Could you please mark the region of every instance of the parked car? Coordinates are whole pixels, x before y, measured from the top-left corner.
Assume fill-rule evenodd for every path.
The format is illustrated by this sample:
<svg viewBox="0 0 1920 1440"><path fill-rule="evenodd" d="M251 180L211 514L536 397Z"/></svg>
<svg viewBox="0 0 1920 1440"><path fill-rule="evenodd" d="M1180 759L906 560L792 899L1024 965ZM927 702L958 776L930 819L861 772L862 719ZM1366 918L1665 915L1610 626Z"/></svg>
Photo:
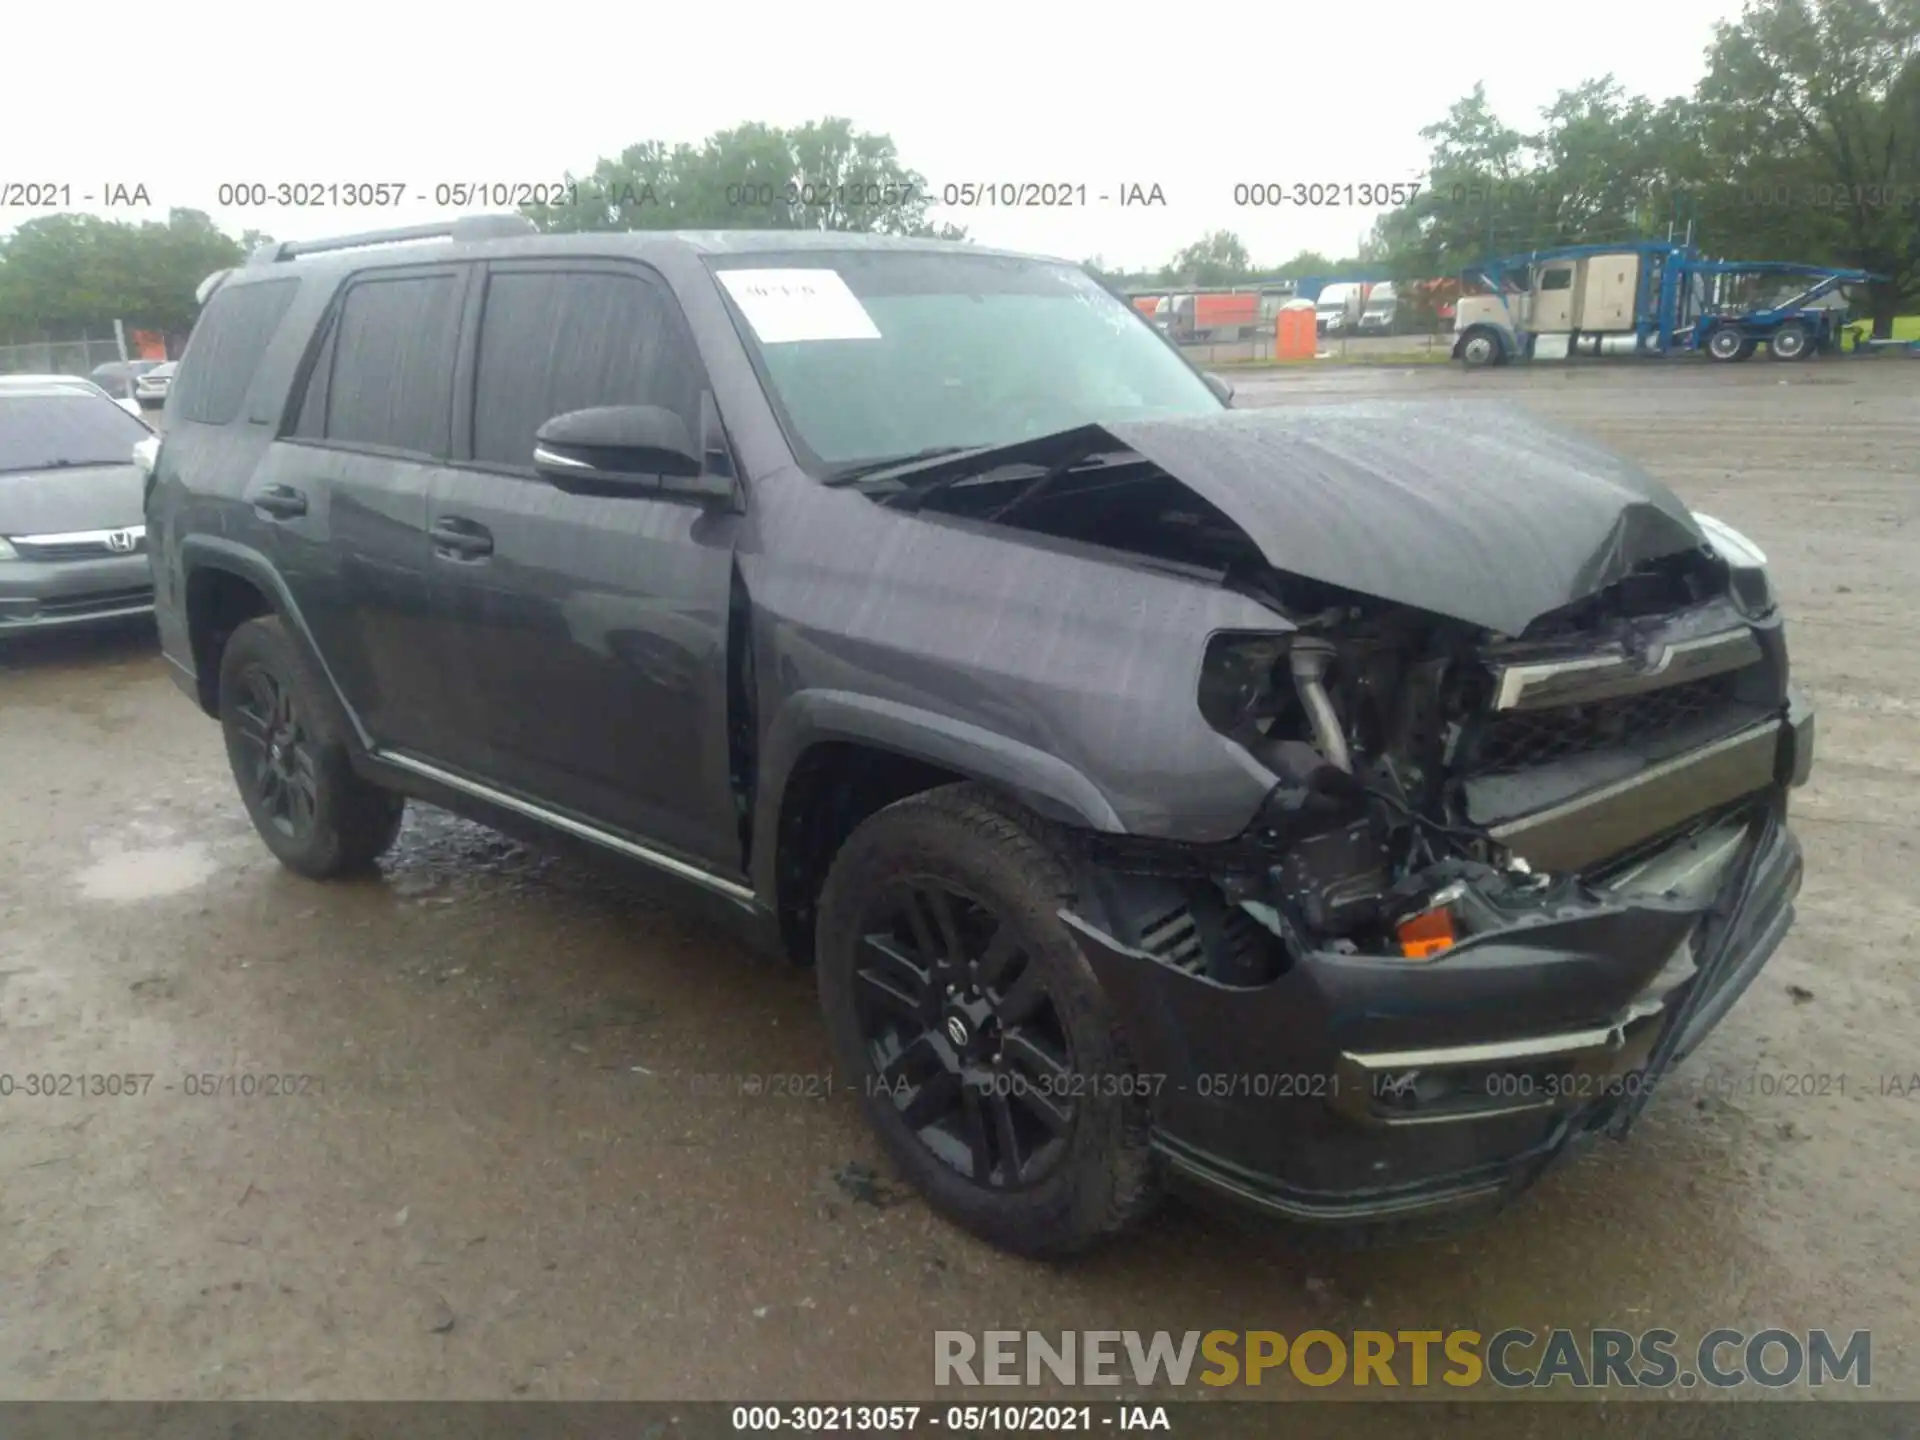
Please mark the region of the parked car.
<svg viewBox="0 0 1920 1440"><path fill-rule="evenodd" d="M111 400L125 412L137 418L143 418L143 411L138 402L130 398L117 399L106 389L88 378L69 375L52 374L48 375L0 375L0 392L10 389L35 389L53 386L78 390Z"/></svg>
<svg viewBox="0 0 1920 1440"><path fill-rule="evenodd" d="M164 406L178 362L169 361L158 365L135 378L133 386L133 397L142 409L157 409Z"/></svg>
<svg viewBox="0 0 1920 1440"><path fill-rule="evenodd" d="M151 359L109 362L95 367L88 376L117 400L134 400L133 387L138 377L157 367L164 362Z"/></svg>
<svg viewBox="0 0 1920 1440"><path fill-rule="evenodd" d="M88 382L23 384L15 376L0 384L0 640L25 632L133 617L152 611L153 589L142 514L142 475L135 459L135 449L154 437L151 430Z"/></svg>
<svg viewBox="0 0 1920 1440"><path fill-rule="evenodd" d="M1510 1196L1584 1136L1622 1130L1755 975L1788 927L1802 868L1785 803L1812 763L1813 714L1789 684L1782 621L1759 550L1618 457L1518 416L1443 403L1237 411L1139 315L1076 265L958 244L832 233L536 235L510 216L393 232L391 239L279 245L215 282L178 374L149 504L163 647L179 686L221 724L237 785L264 844L296 873L323 879L371 865L395 839L406 797L614 852L815 969L836 1061L888 1151L941 1213L1014 1251L1074 1253L1143 1216L1167 1180L1194 1181L1277 1215L1342 1222L1411 1216Z"/></svg>

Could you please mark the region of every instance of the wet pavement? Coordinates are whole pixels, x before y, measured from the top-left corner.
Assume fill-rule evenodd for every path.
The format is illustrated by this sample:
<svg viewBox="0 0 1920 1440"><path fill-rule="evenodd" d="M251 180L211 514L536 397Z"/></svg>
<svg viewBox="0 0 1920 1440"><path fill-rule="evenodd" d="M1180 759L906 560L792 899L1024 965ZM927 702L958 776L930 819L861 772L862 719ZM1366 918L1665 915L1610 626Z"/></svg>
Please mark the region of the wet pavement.
<svg viewBox="0 0 1920 1440"><path fill-rule="evenodd" d="M931 1394L933 1329L1397 1329L1819 1327L1872 1330L1875 1393L1920 1398L1919 1096L1886 1094L1883 1078L1920 1072L1915 1015L1920 672L1911 633L1920 598L1920 368L1894 360L1723 368L1647 365L1571 371L1318 371L1236 379L1243 405L1387 394L1506 399L1614 444L1767 549L1790 612L1796 673L1820 704L1820 759L1796 810L1809 865L1797 928L1744 1000L1663 1093L1627 1143L1596 1146L1489 1226L1433 1241L1361 1249L1199 1208L1173 1207L1120 1246L1073 1267L1042 1267L1000 1255L943 1224L894 1182L847 1094L832 1090L810 979L654 903L627 877L542 853L417 806L379 877L323 887L283 872L253 836L229 778L217 728L173 689L146 629L18 644L0 654L0 911L0 1172L0 1393L13 1397L900 1398ZM84 1076L77 1094L29 1094L33 1076Z"/></svg>

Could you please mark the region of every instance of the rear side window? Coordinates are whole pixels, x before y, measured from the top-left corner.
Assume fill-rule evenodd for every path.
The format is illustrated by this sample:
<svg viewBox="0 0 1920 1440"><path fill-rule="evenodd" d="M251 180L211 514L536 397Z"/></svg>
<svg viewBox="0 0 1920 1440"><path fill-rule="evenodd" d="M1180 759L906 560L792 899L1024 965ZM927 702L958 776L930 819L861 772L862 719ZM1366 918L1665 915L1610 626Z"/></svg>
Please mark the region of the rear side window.
<svg viewBox="0 0 1920 1440"><path fill-rule="evenodd" d="M530 470L536 430L553 416L585 408L615 405L657 405L681 415L691 438L698 438L703 378L697 354L673 306L659 286L636 275L605 271L505 271L495 271L488 279L477 353L472 434L473 459L484 464Z"/></svg>
<svg viewBox="0 0 1920 1440"><path fill-rule="evenodd" d="M360 279L346 292L311 373L295 434L346 446L445 456L449 434L451 393L464 277L457 271Z"/></svg>
<svg viewBox="0 0 1920 1440"><path fill-rule="evenodd" d="M170 417L206 424L225 425L235 418L258 365L297 292L300 281L292 278L243 285L227 285L216 291L196 323L170 395Z"/></svg>

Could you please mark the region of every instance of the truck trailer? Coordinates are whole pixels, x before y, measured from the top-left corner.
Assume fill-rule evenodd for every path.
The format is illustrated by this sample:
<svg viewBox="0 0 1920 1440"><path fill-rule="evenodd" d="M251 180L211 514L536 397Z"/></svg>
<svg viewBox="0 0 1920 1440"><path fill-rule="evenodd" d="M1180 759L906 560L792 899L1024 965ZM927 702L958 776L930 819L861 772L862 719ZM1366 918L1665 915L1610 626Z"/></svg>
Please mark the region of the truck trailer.
<svg viewBox="0 0 1920 1440"><path fill-rule="evenodd" d="M1583 354L1668 354L1701 351L1719 363L1746 360L1764 343L1772 358L1791 362L1822 351L1838 351L1849 311L1843 287L1881 278L1864 271L1783 262L1714 260L1702 257L1692 245L1665 241L1628 244L1570 246L1490 260L1469 269L1462 279L1480 292L1462 295L1456 304L1454 357L1470 369L1522 360L1560 359Z"/></svg>

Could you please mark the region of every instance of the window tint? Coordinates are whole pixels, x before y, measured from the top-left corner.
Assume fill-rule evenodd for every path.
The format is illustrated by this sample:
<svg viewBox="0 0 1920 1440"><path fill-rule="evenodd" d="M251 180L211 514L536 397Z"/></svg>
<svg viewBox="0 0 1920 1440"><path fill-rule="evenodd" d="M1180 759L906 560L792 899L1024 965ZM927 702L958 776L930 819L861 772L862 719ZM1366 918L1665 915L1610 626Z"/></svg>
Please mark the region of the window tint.
<svg viewBox="0 0 1920 1440"><path fill-rule="evenodd" d="M1543 272L1539 287L1542 292L1565 290L1571 287L1572 273L1571 269L1554 269Z"/></svg>
<svg viewBox="0 0 1920 1440"><path fill-rule="evenodd" d="M170 397L170 417L194 422L225 425L235 418L258 365L298 289L300 281L292 278L245 285L227 285L216 291L194 327Z"/></svg>
<svg viewBox="0 0 1920 1440"><path fill-rule="evenodd" d="M348 289L311 376L296 433L348 445L377 447L438 456L446 453L462 281L455 273L358 280Z"/></svg>
<svg viewBox="0 0 1920 1440"><path fill-rule="evenodd" d="M697 443L702 381L696 353L661 288L636 276L608 272L508 271L492 274L488 283L479 339L474 398L473 457L485 463L530 469L535 432L551 417L574 410L607 405L657 404L680 415Z"/></svg>

